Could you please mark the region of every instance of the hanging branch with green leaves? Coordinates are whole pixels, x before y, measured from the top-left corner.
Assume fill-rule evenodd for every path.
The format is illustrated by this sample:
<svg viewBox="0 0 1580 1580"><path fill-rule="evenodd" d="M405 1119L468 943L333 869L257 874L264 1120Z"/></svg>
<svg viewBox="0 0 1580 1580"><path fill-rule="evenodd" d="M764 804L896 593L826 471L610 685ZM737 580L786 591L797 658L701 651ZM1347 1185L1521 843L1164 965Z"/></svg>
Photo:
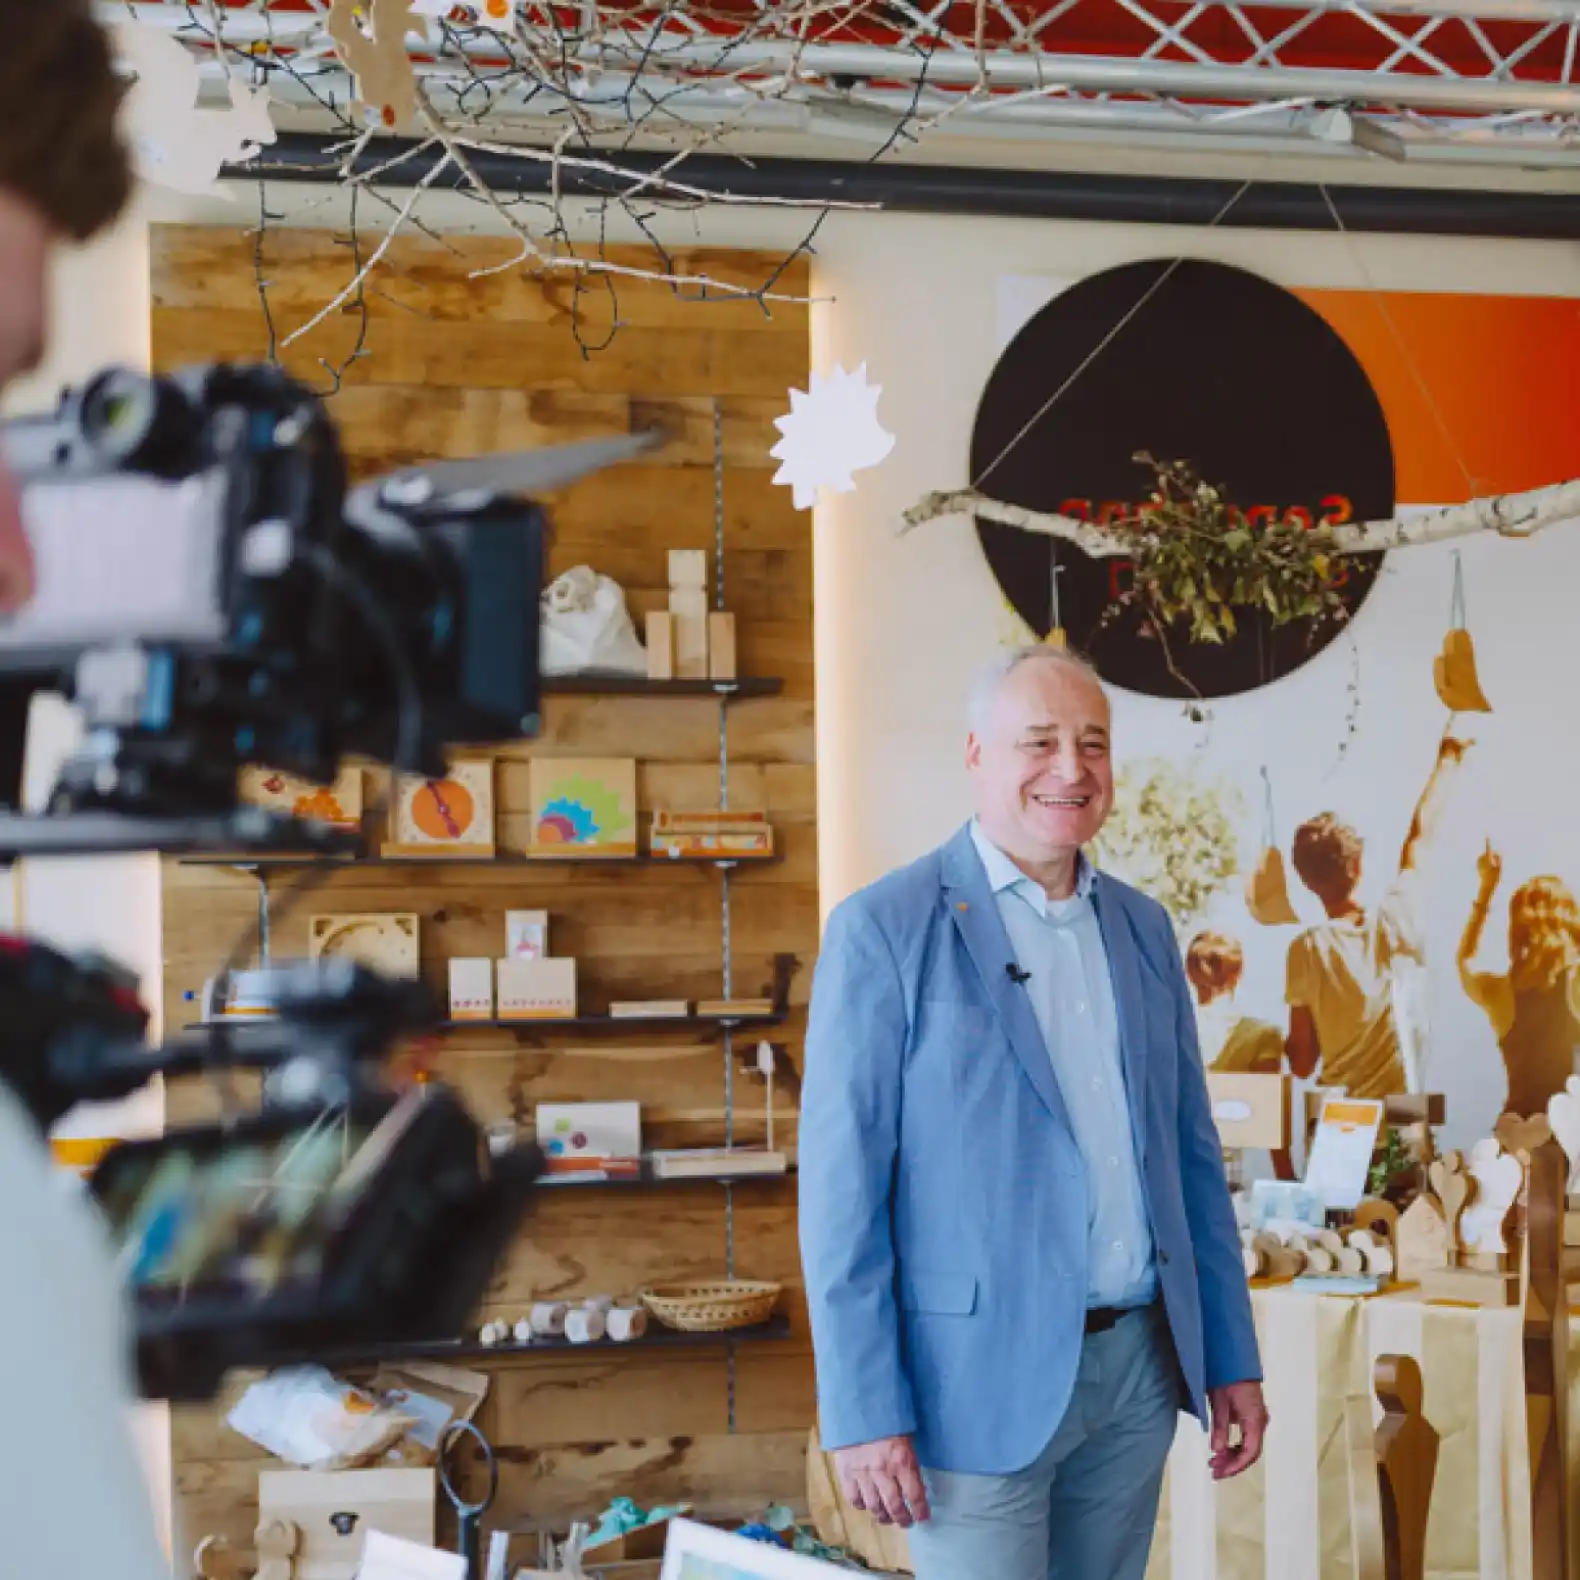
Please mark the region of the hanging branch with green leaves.
<svg viewBox="0 0 1580 1580"><path fill-rule="evenodd" d="M1185 631L1193 642L1222 643L1250 609L1264 609L1275 625L1309 619L1315 624L1346 619L1339 579L1343 559L1444 541L1483 532L1519 539L1580 516L1580 478L1523 493L1490 496L1435 510L1362 523L1310 523L1299 513L1253 524L1228 500L1221 486L1202 482L1190 461L1160 462L1142 453L1136 459L1155 474L1152 495L1132 512L1100 524L994 500L972 489L930 493L905 512L895 529L900 534L942 517L966 515L1067 541L1093 558L1129 558L1136 570L1128 601L1151 619L1152 631L1161 638L1168 627Z"/></svg>
<svg viewBox="0 0 1580 1580"><path fill-rule="evenodd" d="M1154 472L1154 490L1135 511L1105 526L1135 567L1130 586L1117 596L1115 609L1136 608L1161 637L1164 628L1186 631L1191 642L1221 644L1236 635L1240 611L1264 610L1274 626L1309 620L1314 626L1345 621L1349 613L1341 592L1343 563L1314 531L1304 513L1290 513L1263 523L1249 521L1218 486L1202 481L1188 461L1159 461L1143 452L1135 458Z"/></svg>

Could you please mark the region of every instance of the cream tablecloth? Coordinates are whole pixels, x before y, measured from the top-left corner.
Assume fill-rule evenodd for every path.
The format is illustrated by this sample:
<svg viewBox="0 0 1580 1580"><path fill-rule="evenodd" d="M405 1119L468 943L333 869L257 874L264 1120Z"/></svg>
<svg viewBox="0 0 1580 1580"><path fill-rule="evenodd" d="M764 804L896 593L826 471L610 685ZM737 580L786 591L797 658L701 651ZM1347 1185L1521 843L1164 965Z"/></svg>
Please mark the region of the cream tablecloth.
<svg viewBox="0 0 1580 1580"><path fill-rule="evenodd" d="M1525 1433L1519 1311L1430 1306L1401 1297L1366 1300L1305 1294L1285 1288L1253 1294L1273 1424L1262 1463L1239 1479L1216 1486L1209 1475L1204 1435L1192 1419L1184 1417L1170 1462L1149 1580L1345 1580L1353 1574L1342 1405L1352 1385L1369 1383L1371 1363L1379 1353L1405 1353L1419 1360L1425 1384L1424 1412L1442 1438L1428 1534L1427 1567L1432 1580L1531 1580L1529 1476ZM1571 1315L1570 1508L1574 1507L1580 1451L1580 1321Z"/></svg>

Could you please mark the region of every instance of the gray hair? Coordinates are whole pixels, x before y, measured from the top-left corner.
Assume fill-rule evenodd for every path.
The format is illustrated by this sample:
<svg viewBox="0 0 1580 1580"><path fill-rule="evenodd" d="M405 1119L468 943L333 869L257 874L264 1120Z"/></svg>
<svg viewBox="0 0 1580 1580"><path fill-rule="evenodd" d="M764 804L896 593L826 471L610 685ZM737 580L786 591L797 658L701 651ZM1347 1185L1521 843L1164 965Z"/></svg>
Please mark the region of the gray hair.
<svg viewBox="0 0 1580 1580"><path fill-rule="evenodd" d="M1059 664L1083 674L1102 689L1101 677L1096 667L1088 658L1074 651L1045 643L1034 643L1003 650L979 670L968 693L967 720L970 732L979 736L985 732L993 707L1004 684L1015 671L1027 663L1052 663Z"/></svg>

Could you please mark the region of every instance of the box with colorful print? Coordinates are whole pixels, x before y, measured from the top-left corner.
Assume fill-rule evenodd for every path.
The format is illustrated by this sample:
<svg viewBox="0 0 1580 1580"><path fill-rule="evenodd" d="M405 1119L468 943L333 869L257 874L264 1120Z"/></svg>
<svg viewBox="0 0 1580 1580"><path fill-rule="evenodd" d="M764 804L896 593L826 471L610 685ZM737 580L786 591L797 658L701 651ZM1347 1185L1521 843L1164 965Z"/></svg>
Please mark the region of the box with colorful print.
<svg viewBox="0 0 1580 1580"><path fill-rule="evenodd" d="M576 962L574 958L552 959L501 959L496 964L498 1018L502 1020L573 1019L577 1011Z"/></svg>
<svg viewBox="0 0 1580 1580"><path fill-rule="evenodd" d="M539 959L548 957L549 951L548 914L546 910L507 910L506 915L506 957L514 959Z"/></svg>
<svg viewBox="0 0 1580 1580"><path fill-rule="evenodd" d="M330 786L322 785L266 766L250 766L241 769L237 793L242 802L282 815L325 823L337 828L354 831L360 827L363 811L362 769L358 767L343 768Z"/></svg>
<svg viewBox="0 0 1580 1580"><path fill-rule="evenodd" d="M450 1019L454 1021L488 1021L494 1016L494 980L493 963L488 957L452 957L448 963Z"/></svg>
<svg viewBox="0 0 1580 1580"><path fill-rule="evenodd" d="M630 857L637 853L636 761L631 759L532 758L529 771L531 815L530 854L542 857Z"/></svg>
<svg viewBox="0 0 1580 1580"><path fill-rule="evenodd" d="M443 778L431 779L402 774L395 777L390 818L391 837L383 854L410 857L487 859L495 854L494 760L488 757L456 758Z"/></svg>
<svg viewBox="0 0 1580 1580"><path fill-rule="evenodd" d="M598 1103L546 1103L537 1105L535 1117L537 1140L545 1155L547 1171L552 1174L607 1169L609 1165L634 1164L641 1156L640 1104L633 1101Z"/></svg>

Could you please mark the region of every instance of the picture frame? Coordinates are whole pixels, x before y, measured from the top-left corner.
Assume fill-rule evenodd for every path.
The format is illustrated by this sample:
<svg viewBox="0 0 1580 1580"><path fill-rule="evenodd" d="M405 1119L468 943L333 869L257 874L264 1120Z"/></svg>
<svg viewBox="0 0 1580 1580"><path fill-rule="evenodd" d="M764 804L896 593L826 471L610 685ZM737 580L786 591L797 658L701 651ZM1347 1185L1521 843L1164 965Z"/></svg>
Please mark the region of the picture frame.
<svg viewBox="0 0 1580 1580"><path fill-rule="evenodd" d="M492 859L496 853L495 758L483 755L455 755L442 779L430 779L408 774L395 774L391 790L388 839L381 850L385 856L437 859Z"/></svg>
<svg viewBox="0 0 1580 1580"><path fill-rule="evenodd" d="M825 1562L794 1553L776 1545L758 1541L676 1516L671 1521L659 1580L832 1580L832 1576L849 1575L850 1571Z"/></svg>

